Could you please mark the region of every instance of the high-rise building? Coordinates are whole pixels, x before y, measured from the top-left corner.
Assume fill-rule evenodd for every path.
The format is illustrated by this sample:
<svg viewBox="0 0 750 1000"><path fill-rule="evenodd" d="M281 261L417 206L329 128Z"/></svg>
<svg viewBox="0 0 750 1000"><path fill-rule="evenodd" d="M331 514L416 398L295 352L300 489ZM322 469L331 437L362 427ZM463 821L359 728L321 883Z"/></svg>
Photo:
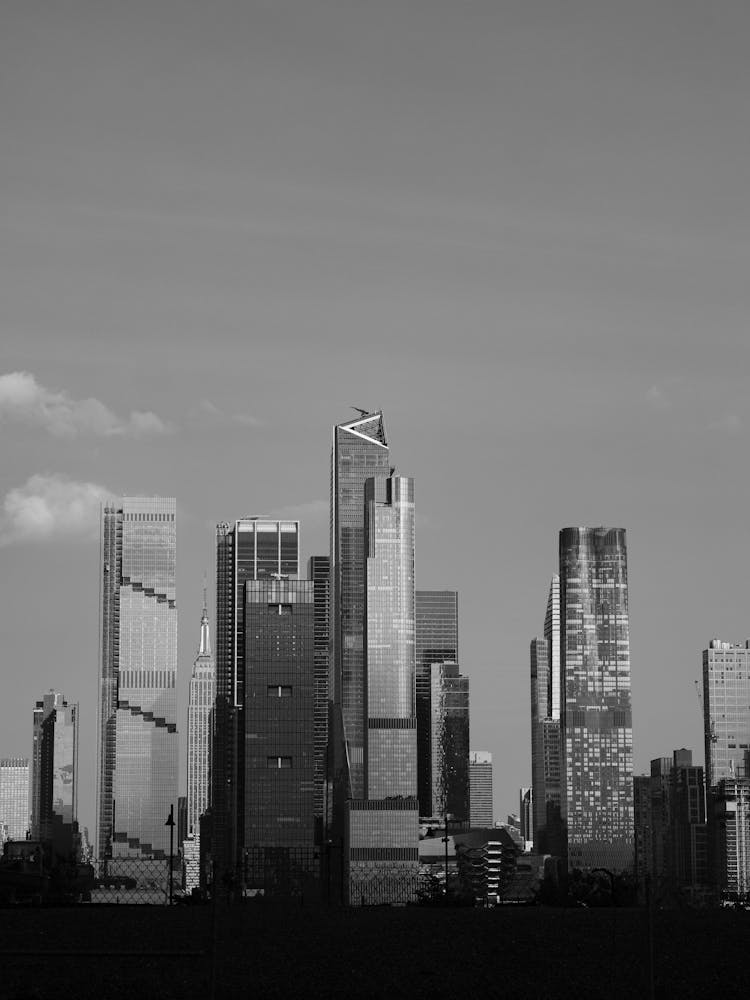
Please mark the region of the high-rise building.
<svg viewBox="0 0 750 1000"><path fill-rule="evenodd" d="M416 698L418 753L418 793L420 805L420 814L425 817L433 817L438 815L434 801L434 768L432 759L433 733L435 722L431 698L432 664L458 663L458 595L456 591L442 590L417 590L415 598L416 616Z"/></svg>
<svg viewBox="0 0 750 1000"><path fill-rule="evenodd" d="M554 574L550 586L544 624L544 638L538 637L531 642L531 714L532 760L533 835L534 849L539 853L561 856L565 851L561 817L561 733L560 712L561 698L560 649L560 577Z"/></svg>
<svg viewBox="0 0 750 1000"><path fill-rule="evenodd" d="M316 859L314 844L315 749L314 709L315 693L315 583L309 580L266 579L245 582L245 680L244 743L245 747L243 880L250 888L264 888L265 892L287 894L315 872Z"/></svg>
<svg viewBox="0 0 750 1000"><path fill-rule="evenodd" d="M714 884L723 896L732 899L746 899L750 891L750 777L724 777L719 779L710 796L712 847L712 863Z"/></svg>
<svg viewBox="0 0 750 1000"><path fill-rule="evenodd" d="M707 649L703 651L703 696L706 775L707 788L714 788L722 778L750 777L750 648L750 639L742 644L734 644L713 638Z"/></svg>
<svg viewBox="0 0 750 1000"><path fill-rule="evenodd" d="M0 840L4 842L9 839L16 840L25 839L30 827L30 771L28 758L9 757L0 759Z"/></svg>
<svg viewBox="0 0 750 1000"><path fill-rule="evenodd" d="M187 808L186 831L188 837L199 837L199 818L209 807L210 797L210 770L213 733L213 712L216 688L215 663L211 648L206 592L204 588L204 599L201 619L199 648L193 667L189 691L187 727Z"/></svg>
<svg viewBox="0 0 750 1000"><path fill-rule="evenodd" d="M533 793L531 787L521 787L519 791L519 818L520 824L519 828L524 842L531 842L533 826L532 822L533 812Z"/></svg>
<svg viewBox="0 0 750 1000"><path fill-rule="evenodd" d="M488 828L493 826L493 792L492 755L489 751L477 750L471 750L469 756L470 788L470 828Z"/></svg>
<svg viewBox="0 0 750 1000"><path fill-rule="evenodd" d="M33 714L33 741L31 783L32 808L31 839L42 839L52 846L54 854L69 860L79 852L79 839L77 818L78 768L78 705L69 705L61 693L51 691L37 701Z"/></svg>
<svg viewBox="0 0 750 1000"><path fill-rule="evenodd" d="M245 650L245 585L247 581L299 578L299 522L250 517L217 525L216 656L216 690L212 768L211 817L211 851L217 877L240 876L244 850L245 790Z"/></svg>
<svg viewBox="0 0 750 1000"><path fill-rule="evenodd" d="M632 714L631 710L628 594L625 529L574 527L560 531L561 711L563 762L561 809L566 828L568 869L602 867L618 872L633 868Z"/></svg>
<svg viewBox="0 0 750 1000"><path fill-rule="evenodd" d="M175 595L176 503L173 498L126 498L103 505L101 528L101 588L98 746L97 856L165 858L169 850L169 828L164 825L171 808L177 806L178 746L176 715L177 642L177 613Z"/></svg>
<svg viewBox="0 0 750 1000"><path fill-rule="evenodd" d="M454 825L462 823L468 827L470 812L469 765L470 735L469 697L469 678L460 674L458 664L444 662L432 664L430 668L430 685L427 701L430 724L430 738L429 749L430 775L429 798L420 798L420 814L424 803L426 816L441 817L449 814Z"/></svg>
<svg viewBox="0 0 750 1000"><path fill-rule="evenodd" d="M334 779L336 783L336 797L340 801L350 798L361 799L365 797L366 678L365 673L365 481L377 474L387 474L391 466L382 412L375 412L335 426L333 432L331 479L331 644L336 731L334 735Z"/></svg>
<svg viewBox="0 0 750 1000"><path fill-rule="evenodd" d="M330 669L330 629L329 618L330 592L330 558L326 556L310 556L308 563L308 579L314 583L314 768L314 805L316 829L315 839L317 844L325 843L330 822L330 800L332 793L327 780L328 771L327 760L328 748Z"/></svg>
<svg viewBox="0 0 750 1000"><path fill-rule="evenodd" d="M364 663L366 726L364 730L364 795L349 800L345 844L350 902L384 902L406 900L414 890L418 867L419 816L417 798L417 757L415 700L414 480L394 474L367 478L364 489L365 511L364 547L365 556Z"/></svg>

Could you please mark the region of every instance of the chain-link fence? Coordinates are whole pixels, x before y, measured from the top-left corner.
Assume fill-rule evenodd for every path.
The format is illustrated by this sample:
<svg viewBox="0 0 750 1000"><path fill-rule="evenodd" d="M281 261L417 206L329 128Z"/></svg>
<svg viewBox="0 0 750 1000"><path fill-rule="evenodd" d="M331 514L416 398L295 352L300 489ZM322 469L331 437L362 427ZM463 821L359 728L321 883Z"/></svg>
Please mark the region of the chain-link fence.
<svg viewBox="0 0 750 1000"><path fill-rule="evenodd" d="M170 859L122 858L111 858L91 863L86 887L82 886L81 901L96 904L128 904L167 905L170 901ZM171 881L172 893L179 889L181 878L178 860L175 858Z"/></svg>

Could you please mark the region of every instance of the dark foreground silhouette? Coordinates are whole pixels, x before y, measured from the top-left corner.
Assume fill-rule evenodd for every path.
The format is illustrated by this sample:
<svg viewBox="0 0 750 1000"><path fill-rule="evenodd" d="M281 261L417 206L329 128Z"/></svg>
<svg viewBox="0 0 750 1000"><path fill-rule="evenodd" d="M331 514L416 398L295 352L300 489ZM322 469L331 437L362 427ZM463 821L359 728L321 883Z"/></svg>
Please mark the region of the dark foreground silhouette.
<svg viewBox="0 0 750 1000"><path fill-rule="evenodd" d="M230 906L161 907L85 906L51 909L0 909L0 996L5 1000L42 1000L46 998L139 998L330 997L568 997L595 998L628 997L746 997L750 988L750 913L730 911L656 911L653 915L653 964L649 957L649 923L644 909L556 909L537 907L492 909L386 908L343 910L265 902Z"/></svg>

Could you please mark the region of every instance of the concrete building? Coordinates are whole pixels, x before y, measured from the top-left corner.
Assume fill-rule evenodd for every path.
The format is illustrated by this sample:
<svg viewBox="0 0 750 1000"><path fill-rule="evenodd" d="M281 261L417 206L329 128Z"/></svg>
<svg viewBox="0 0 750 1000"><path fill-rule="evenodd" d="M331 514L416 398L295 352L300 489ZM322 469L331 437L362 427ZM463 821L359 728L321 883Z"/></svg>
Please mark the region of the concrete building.
<svg viewBox="0 0 750 1000"><path fill-rule="evenodd" d="M469 756L470 792L470 829L493 827L493 790L492 757L491 752L482 750L471 750Z"/></svg>
<svg viewBox="0 0 750 1000"><path fill-rule="evenodd" d="M177 802L178 759L177 712L177 613L175 593L176 505L174 498L126 498L103 505L101 524L101 588L96 849L98 857L143 857L159 859L169 855L169 830L164 821Z"/></svg>
<svg viewBox="0 0 750 1000"><path fill-rule="evenodd" d="M30 767L28 758L14 757L0 758L0 838L3 843L7 840L18 840L25 839L30 829Z"/></svg>

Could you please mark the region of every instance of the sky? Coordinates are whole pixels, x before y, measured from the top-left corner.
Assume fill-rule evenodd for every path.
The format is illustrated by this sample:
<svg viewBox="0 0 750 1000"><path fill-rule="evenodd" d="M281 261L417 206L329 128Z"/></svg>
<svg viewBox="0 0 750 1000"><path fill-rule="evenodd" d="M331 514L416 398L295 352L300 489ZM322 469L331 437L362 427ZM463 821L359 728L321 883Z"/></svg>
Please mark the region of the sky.
<svg viewBox="0 0 750 1000"><path fill-rule="evenodd" d="M204 572L214 582L214 523L252 514L301 518L304 555L327 553L331 427L354 416L351 406L383 410L393 461L417 482L417 587L459 590L461 666L471 679L471 746L494 753L496 820L517 808L519 786L530 784L529 641L540 633L562 526L607 524L628 529L635 770L683 745L703 761L701 713L694 685L710 638L743 641L750 632L747 599L750 259L749 7L745 2L554 0L248 0L111 2L9 0L0 37L0 604L0 756L30 754L33 703L52 687L81 704L79 820L94 826L99 575L98 508L103 496L162 495L177 497L180 718L185 720L188 680L198 644Z"/></svg>

